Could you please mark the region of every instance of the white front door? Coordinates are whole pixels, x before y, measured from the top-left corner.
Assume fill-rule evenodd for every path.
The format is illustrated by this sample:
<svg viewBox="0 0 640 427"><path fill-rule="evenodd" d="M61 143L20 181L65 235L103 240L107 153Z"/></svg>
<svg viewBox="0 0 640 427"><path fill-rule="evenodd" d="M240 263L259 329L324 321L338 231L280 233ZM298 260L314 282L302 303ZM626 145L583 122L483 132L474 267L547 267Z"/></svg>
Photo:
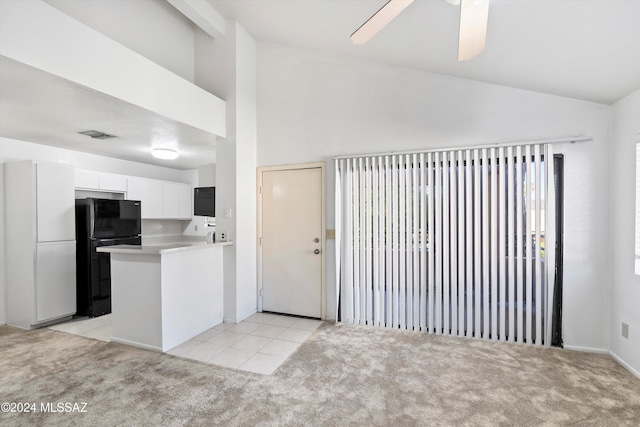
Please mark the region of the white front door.
<svg viewBox="0 0 640 427"><path fill-rule="evenodd" d="M301 169L269 170L262 170L262 237L261 241L262 267L261 271L262 293L262 310L267 311L322 318L323 222L323 171L321 166Z"/></svg>

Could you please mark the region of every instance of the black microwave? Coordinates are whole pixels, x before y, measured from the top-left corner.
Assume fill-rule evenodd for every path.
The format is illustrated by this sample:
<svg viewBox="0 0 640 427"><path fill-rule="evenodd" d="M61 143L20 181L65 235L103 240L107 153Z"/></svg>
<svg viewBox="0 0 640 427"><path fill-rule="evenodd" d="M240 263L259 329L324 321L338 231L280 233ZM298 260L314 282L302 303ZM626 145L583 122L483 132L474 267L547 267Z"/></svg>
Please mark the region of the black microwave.
<svg viewBox="0 0 640 427"><path fill-rule="evenodd" d="M215 187L195 187L194 190L194 215L199 216L215 217Z"/></svg>

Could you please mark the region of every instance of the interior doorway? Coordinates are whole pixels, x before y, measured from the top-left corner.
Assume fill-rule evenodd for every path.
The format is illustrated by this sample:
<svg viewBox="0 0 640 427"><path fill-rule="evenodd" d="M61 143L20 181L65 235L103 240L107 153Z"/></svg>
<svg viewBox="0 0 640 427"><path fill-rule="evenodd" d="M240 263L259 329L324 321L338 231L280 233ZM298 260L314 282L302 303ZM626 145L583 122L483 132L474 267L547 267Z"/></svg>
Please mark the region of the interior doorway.
<svg viewBox="0 0 640 427"><path fill-rule="evenodd" d="M324 319L326 312L325 302L326 298L325 279L325 194L324 185L325 167L324 163L306 164L258 168L258 310Z"/></svg>

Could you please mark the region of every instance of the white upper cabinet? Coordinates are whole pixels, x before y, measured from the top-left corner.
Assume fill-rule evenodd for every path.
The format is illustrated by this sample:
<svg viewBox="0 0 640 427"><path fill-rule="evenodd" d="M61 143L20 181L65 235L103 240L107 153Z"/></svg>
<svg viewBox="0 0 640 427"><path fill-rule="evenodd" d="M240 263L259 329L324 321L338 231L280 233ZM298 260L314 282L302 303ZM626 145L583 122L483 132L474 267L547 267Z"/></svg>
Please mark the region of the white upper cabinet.
<svg viewBox="0 0 640 427"><path fill-rule="evenodd" d="M127 192L127 176L125 175L116 174L83 170L75 170L75 187L79 189L93 190L115 192Z"/></svg>
<svg viewBox="0 0 640 427"><path fill-rule="evenodd" d="M75 176L75 188L96 190L100 188L100 184L99 173L85 170L75 170L74 174Z"/></svg>
<svg viewBox="0 0 640 427"><path fill-rule="evenodd" d="M37 237L38 242L47 242L75 240L75 205L74 182L74 171L71 166L53 163L40 163L36 165Z"/></svg>
<svg viewBox="0 0 640 427"><path fill-rule="evenodd" d="M127 192L127 177L123 175L107 173L100 173L100 190L106 191L123 192Z"/></svg>
<svg viewBox="0 0 640 427"><path fill-rule="evenodd" d="M125 193L128 200L138 200L142 201L141 215L142 219L169 219L192 220L192 185L182 183L108 173L85 170L75 170L75 189L86 190Z"/></svg>
<svg viewBox="0 0 640 427"><path fill-rule="evenodd" d="M179 218L180 216L179 196L180 192L180 184L176 183L166 182L163 185L163 212L164 218Z"/></svg>
<svg viewBox="0 0 640 427"><path fill-rule="evenodd" d="M193 217L192 210L193 212L193 190L191 186L186 184L181 184L179 193L178 197L179 213L179 218L185 218L191 220Z"/></svg>
<svg viewBox="0 0 640 427"><path fill-rule="evenodd" d="M192 220L192 200L191 195L192 187L187 184L143 178L133 177L127 177L127 199L132 200L140 200L142 203L141 215L142 219L169 219Z"/></svg>
<svg viewBox="0 0 640 427"><path fill-rule="evenodd" d="M144 219L159 219L164 218L163 211L163 186L161 181L150 179L134 177L127 177L127 199L132 200L139 200L142 202L141 209L141 217Z"/></svg>
<svg viewBox="0 0 640 427"><path fill-rule="evenodd" d="M172 182L163 182L163 210L164 218L171 219L192 219L192 199L191 195L192 189L191 185Z"/></svg>

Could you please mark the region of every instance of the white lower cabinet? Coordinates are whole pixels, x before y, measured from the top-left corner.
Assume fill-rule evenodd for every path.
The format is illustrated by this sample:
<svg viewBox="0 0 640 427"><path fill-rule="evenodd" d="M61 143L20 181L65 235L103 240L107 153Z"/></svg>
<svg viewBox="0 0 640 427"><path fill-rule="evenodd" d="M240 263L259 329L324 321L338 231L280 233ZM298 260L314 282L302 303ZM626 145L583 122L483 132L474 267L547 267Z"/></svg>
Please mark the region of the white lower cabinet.
<svg viewBox="0 0 640 427"><path fill-rule="evenodd" d="M76 245L75 241L67 242L38 243L36 251L36 320L40 322L64 316L76 312L76 283L75 279Z"/></svg>

